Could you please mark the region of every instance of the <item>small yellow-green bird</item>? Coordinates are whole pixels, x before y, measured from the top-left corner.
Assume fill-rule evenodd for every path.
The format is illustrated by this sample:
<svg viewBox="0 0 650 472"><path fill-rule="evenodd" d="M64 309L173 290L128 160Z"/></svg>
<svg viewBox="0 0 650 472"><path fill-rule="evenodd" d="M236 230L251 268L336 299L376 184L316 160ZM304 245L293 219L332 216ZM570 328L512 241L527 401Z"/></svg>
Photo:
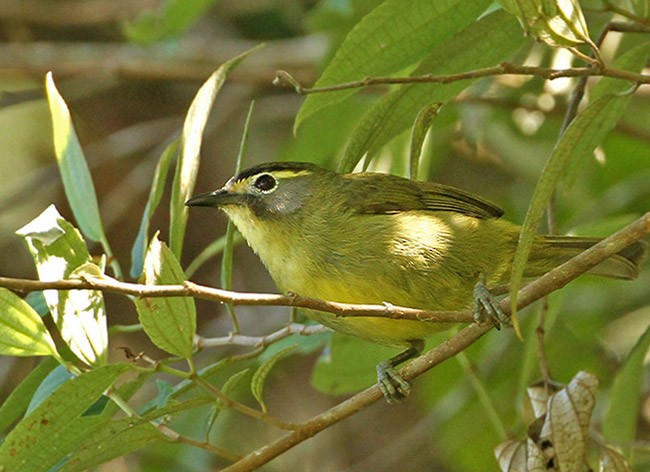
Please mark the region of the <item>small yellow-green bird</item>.
<svg viewBox="0 0 650 472"><path fill-rule="evenodd" d="M439 184L411 180L381 173L336 173L310 163L278 162L255 166L231 178L221 189L191 198L186 205L216 207L224 211L265 265L280 290L315 298L348 303L377 304L385 303L428 310L463 310L474 306L491 307L488 288L508 283L520 227L500 218L503 212L498 206L462 190ZM389 401L398 401L408 395L410 386L394 369L397 364L419 355L428 336L449 326L429 322L370 317L338 317L330 313L307 311L309 317L337 331L386 345L407 348L403 352L377 366L380 388ZM525 275L531 277L543 274L596 243L599 239L558 236L539 236L535 241ZM644 246L637 242L593 269L594 274L625 279L636 278Z"/></svg>

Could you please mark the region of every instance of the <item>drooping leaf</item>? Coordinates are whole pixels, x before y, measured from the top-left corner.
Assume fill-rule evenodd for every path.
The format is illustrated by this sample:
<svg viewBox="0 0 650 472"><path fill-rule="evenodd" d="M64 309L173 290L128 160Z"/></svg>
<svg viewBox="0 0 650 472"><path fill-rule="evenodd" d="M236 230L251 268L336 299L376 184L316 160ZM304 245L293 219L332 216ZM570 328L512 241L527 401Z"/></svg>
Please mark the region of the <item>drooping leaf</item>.
<svg viewBox="0 0 650 472"><path fill-rule="evenodd" d="M176 139L168 146L162 154L156 167L147 202L143 214L140 226L131 253L131 267L130 274L132 278L137 278L141 275L144 261L144 256L148 239L149 227L150 220L158 205L162 196L169 169L171 164L177 155L180 140Z"/></svg>
<svg viewBox="0 0 650 472"><path fill-rule="evenodd" d="M613 113L623 114L629 97L617 95L604 95L593 102L573 120L554 149L545 166L537 183L523 224L514 258L511 277L510 295L513 323L518 326L516 314L517 298L517 292L522 281L529 254L534 242L538 226L550 199L558 183L571 159L577 156L582 156L593 151L601 142L617 121L612 120Z"/></svg>
<svg viewBox="0 0 650 472"><path fill-rule="evenodd" d="M609 440L624 447L627 452L630 446L635 439L638 419L638 415L641 404L642 383L646 373L644 365L644 360L650 346L650 327L648 327L631 350L622 368L616 376L609 399L609 407L603 423L603 434Z"/></svg>
<svg viewBox="0 0 650 472"><path fill-rule="evenodd" d="M429 54L431 50L456 33L472 23L491 3L484 0L411 0L406 9L402 0L387 0L362 19L348 35L317 82L314 87L328 86L363 79L368 76L380 76L398 72L417 63ZM312 94L307 97L296 119L295 130L306 119L318 110L342 100L359 90L358 88L326 93Z"/></svg>
<svg viewBox="0 0 650 472"><path fill-rule="evenodd" d="M263 390L265 381L268 375L275 364L293 350L296 346L291 345L277 352L272 356L266 359L258 368L253 375L251 383L251 391L265 413L266 411L266 405L263 399Z"/></svg>
<svg viewBox="0 0 650 472"><path fill-rule="evenodd" d="M225 395L228 396L240 382L249 372L251 368L247 368L237 372L228 378L221 388L221 392ZM208 434L216 422L220 413L225 409L225 406L221 400L217 399L214 406L208 422L207 434Z"/></svg>
<svg viewBox="0 0 650 472"><path fill-rule="evenodd" d="M29 304L12 292L4 288L0 288L0 355L17 356L54 356L59 357L55 345L40 316L33 310Z"/></svg>
<svg viewBox="0 0 650 472"><path fill-rule="evenodd" d="M47 470L69 454L78 443L68 441L70 434L78 438L82 431L76 428L65 430L82 415L117 378L121 374L130 368L123 363L99 367L80 375L64 383L27 416L9 433L0 447L0 463L10 471ZM68 448L61 448L61 444L67 444Z"/></svg>
<svg viewBox="0 0 650 472"><path fill-rule="evenodd" d="M135 303L140 320L146 333L158 347L172 354L187 358L191 356L193 349L196 326L196 310L194 300L190 297L135 298ZM159 240L156 233L151 242L145 258L144 269L140 282L149 285L182 284L186 279L179 262L169 248Z"/></svg>
<svg viewBox="0 0 650 472"><path fill-rule="evenodd" d="M101 292L89 290L77 290L67 291L47 290L43 292L53 318L65 342L79 359L90 365L100 365L106 362L108 339L104 304ZM90 256L81 235L71 224L64 220L52 204L44 212L31 222L16 232L25 239L34 259L40 281L55 281L82 275L87 270L96 271L85 264L90 263Z"/></svg>
<svg viewBox="0 0 650 472"><path fill-rule="evenodd" d="M76 135L67 105L57 89L50 71L46 76L46 89L52 118L55 152L67 199L73 212L76 221L83 234L90 239L101 243L107 255L111 256L112 252L105 235L99 212L95 188L80 144ZM119 266L116 262L113 266L117 276L121 276Z"/></svg>
<svg viewBox="0 0 650 472"><path fill-rule="evenodd" d="M170 248L177 258L180 258L185 234L187 218L187 208L184 203L190 198L194 188L200 160L200 151L203 131L217 94L225 82L228 73L246 57L259 49L260 45L247 51L221 65L208 79L201 87L191 103L183 126L181 151L174 176L170 206Z"/></svg>
<svg viewBox="0 0 650 472"><path fill-rule="evenodd" d="M422 108L418 114L412 129L411 138L409 174L409 178L416 180L418 179L418 174L419 162L425 138L433 120L440 110L442 103L433 103Z"/></svg>
<svg viewBox="0 0 650 472"><path fill-rule="evenodd" d="M587 446L589 425L595 402L595 397L598 387L598 380L592 375L586 372L578 372L566 387L550 397L548 404L548 410L540 434L538 445L551 444L553 449L554 463L561 470L580 470L584 460Z"/></svg>

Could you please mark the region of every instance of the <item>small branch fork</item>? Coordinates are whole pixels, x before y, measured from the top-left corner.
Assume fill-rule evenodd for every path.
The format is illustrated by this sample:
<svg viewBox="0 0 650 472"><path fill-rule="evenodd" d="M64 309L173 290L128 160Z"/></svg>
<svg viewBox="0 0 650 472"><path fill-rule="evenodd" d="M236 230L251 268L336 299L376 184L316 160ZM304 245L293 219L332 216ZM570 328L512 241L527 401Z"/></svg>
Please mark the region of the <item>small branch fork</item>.
<svg viewBox="0 0 650 472"><path fill-rule="evenodd" d="M342 316L387 316L399 318L448 322L471 321L472 314L468 312L454 312L454 318L447 313L439 318L436 312L408 309L386 305L356 305L336 303L301 297L295 294L283 295L239 293L199 286L189 282L182 286L149 286L120 282L110 278L94 279L79 279L50 282L0 277L0 286L23 292L48 289L66 290L73 289L92 289L137 296L187 296L242 305L277 305L296 306L338 313ZM609 257L650 234L650 211L634 222L521 289L518 295L518 308L521 309L548 294L562 287ZM303 422L295 425L295 429L278 439L252 452L225 469L230 472L252 470L265 464L289 449L379 400L382 396L378 387L374 385L330 409ZM405 380L410 381L447 359L451 358L478 340L492 328L491 324L478 324L472 323L449 339L403 367L399 373ZM500 301L500 308L506 314L510 314L510 304L507 298Z"/></svg>

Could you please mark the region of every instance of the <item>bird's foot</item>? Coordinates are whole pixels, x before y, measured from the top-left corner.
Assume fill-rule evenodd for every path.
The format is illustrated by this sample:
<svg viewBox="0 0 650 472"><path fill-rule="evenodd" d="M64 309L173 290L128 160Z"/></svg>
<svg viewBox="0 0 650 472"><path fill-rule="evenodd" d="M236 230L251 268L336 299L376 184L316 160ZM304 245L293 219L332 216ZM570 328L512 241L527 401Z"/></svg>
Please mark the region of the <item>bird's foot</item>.
<svg viewBox="0 0 650 472"><path fill-rule="evenodd" d="M480 323L487 320L491 321L497 329L500 329L502 325L510 325L511 323L510 318L506 316L500 308L498 302L495 297L485 284L481 278L476 284L473 291L474 303L473 313L475 322Z"/></svg>
<svg viewBox="0 0 650 472"><path fill-rule="evenodd" d="M390 361L390 360L381 362L377 366L378 384L379 388L387 402L392 404L399 403L408 397L410 393L411 387L410 383L402 378Z"/></svg>

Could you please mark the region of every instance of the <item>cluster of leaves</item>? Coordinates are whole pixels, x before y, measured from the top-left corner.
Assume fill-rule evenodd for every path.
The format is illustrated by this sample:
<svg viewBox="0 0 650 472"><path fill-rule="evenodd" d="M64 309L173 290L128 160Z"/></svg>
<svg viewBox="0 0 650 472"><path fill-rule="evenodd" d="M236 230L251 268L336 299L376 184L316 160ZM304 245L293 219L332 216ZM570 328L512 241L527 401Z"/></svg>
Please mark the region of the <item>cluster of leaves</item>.
<svg viewBox="0 0 650 472"><path fill-rule="evenodd" d="M226 366L226 361L197 370L195 363L196 308L192 298L134 298L142 329L155 345L170 356L152 367L107 363L109 335L102 293L95 291L46 291L25 301L6 289L0 289L0 354L15 356L49 356L13 392L0 409L0 430L19 420L0 446L0 465L9 470L81 470L156 443L181 442L200 446L231 461L238 456L179 435L167 428L166 416L209 405L212 411L204 425L208 435L223 409L230 407L267 420L262 388L272 366L299 342L306 351L322 346L322 339L275 345L258 359L253 375L246 366L227 376L219 390L203 380ZM345 36L315 87L334 86L371 76L414 77L449 75L489 67L514 57L521 58L534 47L521 30L553 47L568 47L581 58L596 50L577 1L502 1L506 10L495 9L489 0L413 0L406 9L402 0L349 1L352 13ZM472 78L441 84L411 82L393 86L372 102L352 88L307 96L295 122L298 137L284 156L308 152L310 159L349 171L361 163L364 168L385 163L386 149L398 149L387 158L392 170L423 178L434 168L427 136L453 128L463 115L462 105L452 103L462 94L470 98L488 97L495 82ZM200 89L188 113L181 138L170 144L159 160L132 253L130 276L146 284L180 284L206 259L233 246L233 230L207 248L184 272L180 263L187 223L186 199L191 196L197 175L202 132L216 95L230 70L245 56L240 56L221 66ZM114 258L101 221L92 181L66 105L48 74L46 85L53 121L56 153L66 193L79 231L51 206L17 233L25 239L43 281L71 278L104 278L107 264L117 280L124 278L120 262ZM524 442L504 443L498 450L499 465L506 470L530 470L551 464L564 470L583 461L589 440L587 432L597 382L587 374L581 374L566 388L535 403L534 419ZM518 285L532 237L561 177L584 163L628 109L634 90L624 81L602 78L590 89L590 101L558 139L538 181L526 219L513 287ZM313 382L318 389L333 394L348 394L374 383L374 363L388 356L387 350L336 335L314 369ZM627 448L635 439L644 356L650 343L648 331L640 338L613 382L609 411L603 424L605 437ZM160 12L125 27L131 39L144 42L172 36L190 26L213 2L200 0L195 2L171 1ZM518 388L521 392L531 377L535 323L524 324L525 346L495 341L467 353L491 359L512 348L501 370L521 370ZM471 399L458 373L475 380L472 368L460 362L463 367L442 365L432 382L457 386L446 393L436 386L427 401L438 404L441 412L455 394ZM175 168L170 205L169 248L155 235L150 239L149 221L162 199L164 184L174 164ZM631 43L611 66L636 73L646 64L650 42ZM158 381L158 397L134 411L129 401L159 371L181 378L176 385ZM481 431L506 431L483 386L475 386L487 415L469 406L464 414L474 426L478 415L498 418ZM479 451L471 458L455 454L463 445L439 444L445 455L458 457L457 469L475 470L486 458ZM253 410L228 398L247 376L261 410ZM600 462L611 470L627 470L623 456L606 448ZM57 347L40 316L50 313L64 343ZM90 256L83 238L100 243L105 255L98 260ZM494 395L510 395L511 380L495 379ZM323 2L320 19L335 14L338 2ZM229 288L229 255L224 255L223 288ZM185 360L189 371L174 369L169 364ZM405 131L410 135L407 153L402 148ZM128 418L114 418L119 409L129 414ZM648 14L637 1L639 17ZM554 425L559 421L569 425L562 431ZM498 441L491 441L484 450L490 451ZM517 417L519 431L524 421ZM481 367L494 370L492 363Z"/></svg>

